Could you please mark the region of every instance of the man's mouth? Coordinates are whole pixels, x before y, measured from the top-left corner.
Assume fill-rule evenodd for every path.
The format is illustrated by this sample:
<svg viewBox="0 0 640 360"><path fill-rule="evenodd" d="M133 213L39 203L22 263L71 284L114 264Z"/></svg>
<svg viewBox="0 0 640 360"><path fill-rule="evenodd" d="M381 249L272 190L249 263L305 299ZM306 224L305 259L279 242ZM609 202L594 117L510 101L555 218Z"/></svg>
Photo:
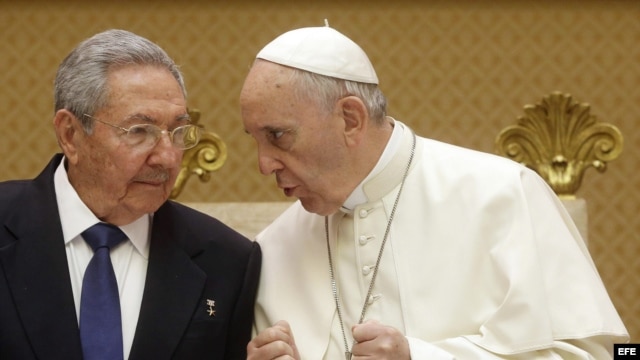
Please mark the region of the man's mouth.
<svg viewBox="0 0 640 360"><path fill-rule="evenodd" d="M137 177L136 182L154 186L163 185L169 178L169 174L166 172L158 172L150 174L138 178Z"/></svg>
<svg viewBox="0 0 640 360"><path fill-rule="evenodd" d="M151 181L147 180L148 181L138 181L138 183L151 186L159 186L164 184L164 182L155 181Z"/></svg>
<svg viewBox="0 0 640 360"><path fill-rule="evenodd" d="M297 187L298 186L289 186L278 184L278 187L282 189L284 194L288 197L293 195L294 192Z"/></svg>

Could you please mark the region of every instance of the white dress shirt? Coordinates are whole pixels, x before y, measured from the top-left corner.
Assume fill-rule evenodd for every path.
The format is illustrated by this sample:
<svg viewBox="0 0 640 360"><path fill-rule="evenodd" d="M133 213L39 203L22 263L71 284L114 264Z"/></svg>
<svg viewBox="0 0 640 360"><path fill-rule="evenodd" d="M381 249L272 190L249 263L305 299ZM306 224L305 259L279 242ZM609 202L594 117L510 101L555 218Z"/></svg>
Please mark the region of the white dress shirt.
<svg viewBox="0 0 640 360"><path fill-rule="evenodd" d="M112 262L118 285L120 299L123 337L123 353L125 359L128 357L133 341L141 305L148 263L149 247L149 238L151 219L148 214L131 223L120 227L130 241L123 242L110 252ZM79 320L80 303L83 277L86 268L93 255L93 250L82 238L81 233L100 221L82 201L73 187L69 182L64 164L67 159L63 159L58 167L54 176L55 190L62 228L67 258L77 317Z"/></svg>

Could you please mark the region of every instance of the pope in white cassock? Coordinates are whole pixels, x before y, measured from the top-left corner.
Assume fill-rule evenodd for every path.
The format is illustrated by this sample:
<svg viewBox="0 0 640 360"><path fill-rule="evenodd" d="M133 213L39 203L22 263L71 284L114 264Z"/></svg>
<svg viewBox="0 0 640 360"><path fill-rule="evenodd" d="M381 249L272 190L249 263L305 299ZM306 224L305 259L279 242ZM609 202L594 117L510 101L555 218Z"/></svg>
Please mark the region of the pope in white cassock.
<svg viewBox="0 0 640 360"><path fill-rule="evenodd" d="M611 301L577 229L549 186L534 172L511 160L419 137L408 126L386 115L386 101L379 88L377 75L363 50L344 35L327 26L297 29L281 35L261 50L247 77L240 98L244 128L257 142L260 172L274 176L285 194L299 199L256 238L263 250L262 276L256 305L255 336L248 346L249 359L583 359L611 359L614 343L626 343L629 336Z"/></svg>

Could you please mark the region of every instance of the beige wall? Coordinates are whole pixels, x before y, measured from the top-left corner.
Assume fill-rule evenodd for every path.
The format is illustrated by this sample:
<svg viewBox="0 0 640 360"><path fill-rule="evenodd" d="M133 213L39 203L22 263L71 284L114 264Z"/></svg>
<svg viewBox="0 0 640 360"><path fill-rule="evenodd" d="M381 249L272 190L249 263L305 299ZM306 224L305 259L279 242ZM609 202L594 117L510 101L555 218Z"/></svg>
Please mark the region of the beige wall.
<svg viewBox="0 0 640 360"><path fill-rule="evenodd" d="M206 185L192 178L179 201L261 201L284 200L271 179L258 175L254 145L241 127L236 100L245 74L257 50L277 34L296 27L322 25L323 19L361 44L375 64L393 116L413 127L419 134L491 153L495 135L522 114L522 105L540 102L542 96L556 90L571 93L576 101L591 103L593 115L619 126L625 137L625 148L620 158L612 163L604 175L589 169L579 195L588 199L590 222L590 248L604 281L635 342L640 341L640 171L640 2L636 1L393 1L384 2L364 1L232 1L137 1L121 2L23 1L0 1L0 111L4 124L0 142L1 180L35 176L57 149L52 129L52 82L57 65L76 43L98 31L111 27L130 29L159 43L182 65L190 95L190 106L202 110L202 123L222 136L229 148L228 162Z"/></svg>

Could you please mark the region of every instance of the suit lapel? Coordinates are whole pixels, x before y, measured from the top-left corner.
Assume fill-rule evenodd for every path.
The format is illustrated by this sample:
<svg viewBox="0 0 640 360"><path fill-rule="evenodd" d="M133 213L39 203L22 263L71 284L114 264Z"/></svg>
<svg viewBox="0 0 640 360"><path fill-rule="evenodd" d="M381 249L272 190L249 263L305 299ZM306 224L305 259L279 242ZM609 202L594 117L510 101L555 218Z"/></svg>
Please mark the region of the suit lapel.
<svg viewBox="0 0 640 360"><path fill-rule="evenodd" d="M0 264L4 269L12 297L28 338L38 358L81 359L81 351L77 320L65 250L53 184L53 173L61 158L57 156L19 199L19 204L13 204L14 214L4 226L16 237L14 242L0 246Z"/></svg>
<svg viewBox="0 0 640 360"><path fill-rule="evenodd" d="M130 359L155 359L168 358L175 350L182 336L190 321L195 308L199 302L206 278L205 274L191 260L190 255L179 244L189 240L188 232L184 229L175 227L175 214L169 214L174 210L170 203L165 203L154 216L152 230L148 269L140 314L133 344L131 350Z"/></svg>

